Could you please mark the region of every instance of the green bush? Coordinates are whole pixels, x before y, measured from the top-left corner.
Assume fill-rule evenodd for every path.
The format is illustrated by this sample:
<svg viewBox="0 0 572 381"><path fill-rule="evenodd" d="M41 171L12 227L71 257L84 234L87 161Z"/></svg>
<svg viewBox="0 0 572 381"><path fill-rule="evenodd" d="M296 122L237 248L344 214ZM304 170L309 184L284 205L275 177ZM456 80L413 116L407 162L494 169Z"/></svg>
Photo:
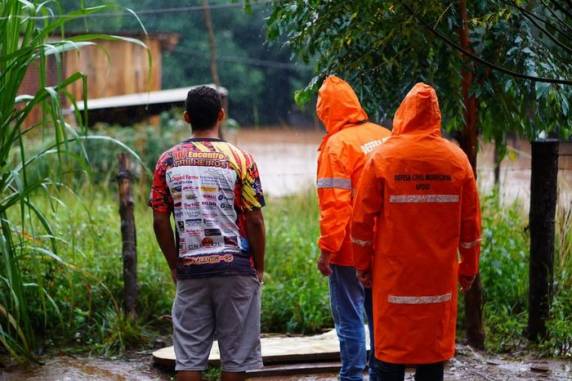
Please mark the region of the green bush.
<svg viewBox="0 0 572 381"><path fill-rule="evenodd" d="M162 153L174 145L191 136L191 129L181 118L182 111L178 110L161 113L158 126L143 125L136 125L132 127L126 127L103 125L99 125L90 131L90 134L104 135L117 139L136 151L141 158L143 167L137 165L135 173L139 178L146 170L153 171L157 160ZM115 178L118 170L117 155L125 150L104 140L86 141L85 149L89 158L90 172L90 182L97 184L107 184ZM81 166L75 169L82 171Z"/></svg>
<svg viewBox="0 0 572 381"><path fill-rule="evenodd" d="M505 351L513 349L523 343L526 324L528 300L528 269L529 261L528 234L525 217L523 218L521 205L516 203L507 207L500 207L498 194L495 192L482 198L482 209L483 235L480 268L485 303L484 309L487 346L491 349L497 351ZM459 314L462 322L463 315Z"/></svg>
<svg viewBox="0 0 572 381"><path fill-rule="evenodd" d="M319 234L318 223L317 200L313 194L305 194L270 201L265 211L267 230L267 252L265 285L263 291L263 303L262 326L264 331L285 332L314 333L324 328L333 326L329 308L328 288L327 281L317 270L316 265L318 251L316 242Z"/></svg>

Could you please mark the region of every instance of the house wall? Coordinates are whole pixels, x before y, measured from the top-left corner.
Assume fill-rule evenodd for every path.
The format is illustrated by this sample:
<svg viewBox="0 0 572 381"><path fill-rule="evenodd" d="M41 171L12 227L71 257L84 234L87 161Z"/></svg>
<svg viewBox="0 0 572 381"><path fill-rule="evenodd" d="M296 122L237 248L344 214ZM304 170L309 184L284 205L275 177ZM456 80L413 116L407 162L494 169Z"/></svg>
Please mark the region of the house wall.
<svg viewBox="0 0 572 381"><path fill-rule="evenodd" d="M78 50L66 52L62 60L62 67L64 78L69 76L78 71L84 73L87 77L87 94L90 99L141 92L160 90L161 86L162 54L161 39L151 37L142 39L148 49L136 44L123 41L97 41L97 45L85 47ZM37 64L31 64L21 85L19 94L27 94L34 95L40 88L39 68ZM56 84L58 66L54 58L50 56L46 69L46 85L51 86ZM83 85L81 81L77 81L66 89L79 101L83 99ZM35 108L23 124L28 127L40 122L41 118L40 108ZM69 107L70 103L65 99L61 99L65 107Z"/></svg>
<svg viewBox="0 0 572 381"><path fill-rule="evenodd" d="M148 50L136 44L122 41L98 41L96 46L83 47L80 51L67 53L65 57L65 70L67 76L79 71L87 75L87 90L89 98L99 98L140 92L161 90L161 45L158 39L147 38L143 40L149 49ZM70 87L70 91L77 100L84 98L82 85L79 81Z"/></svg>

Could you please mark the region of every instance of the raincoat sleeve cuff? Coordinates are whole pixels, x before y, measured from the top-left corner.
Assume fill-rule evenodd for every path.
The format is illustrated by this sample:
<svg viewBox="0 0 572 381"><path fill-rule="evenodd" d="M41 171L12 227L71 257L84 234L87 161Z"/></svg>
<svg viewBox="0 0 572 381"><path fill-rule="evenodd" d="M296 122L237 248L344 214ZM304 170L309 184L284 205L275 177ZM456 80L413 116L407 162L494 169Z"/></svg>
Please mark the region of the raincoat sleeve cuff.
<svg viewBox="0 0 572 381"><path fill-rule="evenodd" d="M459 266L459 271L460 275L467 276L473 276L477 274L479 270L479 252L478 248L474 248L466 250L461 249L462 261Z"/></svg>
<svg viewBox="0 0 572 381"><path fill-rule="evenodd" d="M352 236L352 245L353 249L354 265L357 270L362 271L366 271L370 270L371 266L371 261L373 253L373 246L371 241L361 240Z"/></svg>

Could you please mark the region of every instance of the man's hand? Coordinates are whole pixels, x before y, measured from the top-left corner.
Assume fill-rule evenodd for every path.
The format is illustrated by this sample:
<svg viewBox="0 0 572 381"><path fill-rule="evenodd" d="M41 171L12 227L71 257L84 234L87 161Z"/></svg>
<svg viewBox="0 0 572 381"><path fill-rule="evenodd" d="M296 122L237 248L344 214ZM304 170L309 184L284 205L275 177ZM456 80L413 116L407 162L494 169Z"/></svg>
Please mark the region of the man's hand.
<svg viewBox="0 0 572 381"><path fill-rule="evenodd" d="M261 285L262 284L263 284L264 271L260 271L256 270L256 274L257 278Z"/></svg>
<svg viewBox="0 0 572 381"><path fill-rule="evenodd" d="M329 276L332 274L332 270L330 264L330 253L328 252L322 251L317 261L317 267L321 274L325 276Z"/></svg>
<svg viewBox="0 0 572 381"><path fill-rule="evenodd" d="M172 278L176 285L176 268L178 257L178 253L173 230L171 224L170 217L171 217L170 213L162 213L154 211L153 214L153 225L156 238L169 266Z"/></svg>
<svg viewBox="0 0 572 381"><path fill-rule="evenodd" d="M371 288L371 272L369 271L364 271L356 270L356 274L359 281L365 288Z"/></svg>
<svg viewBox="0 0 572 381"><path fill-rule="evenodd" d="M264 218L261 209L255 209L250 211L245 212L246 230L249 246L254 259L254 267L256 271L256 275L260 283L262 283L264 274L265 244L265 229Z"/></svg>
<svg viewBox="0 0 572 381"><path fill-rule="evenodd" d="M472 275L474 276L459 275L459 283L461 287L462 292L465 293L471 288L476 276Z"/></svg>

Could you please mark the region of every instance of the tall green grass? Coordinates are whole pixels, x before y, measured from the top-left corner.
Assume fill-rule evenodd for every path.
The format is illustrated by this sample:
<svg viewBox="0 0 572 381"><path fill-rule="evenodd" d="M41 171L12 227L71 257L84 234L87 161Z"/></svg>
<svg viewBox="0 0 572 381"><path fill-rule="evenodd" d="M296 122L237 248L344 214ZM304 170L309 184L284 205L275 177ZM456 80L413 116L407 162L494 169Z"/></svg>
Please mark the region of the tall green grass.
<svg viewBox="0 0 572 381"><path fill-rule="evenodd" d="M25 280L39 284L54 299L54 306L45 308L41 299L31 299L29 307L32 312L31 329L45 332L44 343L49 346L85 348L104 354L117 354L128 348L142 348L158 334L170 334L170 322L162 317L170 314L174 288L166 265L154 238L150 209L146 205L146 192L140 192L135 211L138 238L139 320L131 322L121 314L122 280L121 243L115 184L106 187L86 185L75 190L65 189L54 190L51 195L40 193L34 196L35 205L51 220L55 235L67 238L56 242L61 262L33 255L32 251L23 251L22 260ZM311 193L277 199L270 199L264 212L267 223L267 263L262 305L262 326L264 332L314 333L333 326L329 306L327 281L316 269L318 225L316 196ZM528 237L525 219L518 204L500 208L495 194L482 199L484 231L481 269L485 295L485 314L488 349L504 353L528 345L524 335L527 321ZM571 356L571 322L572 304L570 252L563 253L560 244L556 254L568 258L555 268L556 292L549 324L550 337L538 348L548 355ZM570 239L570 228L559 229L559 238ZM29 246L42 244L30 236ZM52 202L54 196L62 202ZM459 325L463 325L461 312Z"/></svg>
<svg viewBox="0 0 572 381"><path fill-rule="evenodd" d="M497 352L509 352L529 345L526 333L528 315L529 249L528 217L522 213L524 209L518 201L507 207L500 206L498 195L494 192L482 198L483 240L480 266L485 300L484 309L487 346L490 350ZM572 239L572 209L560 207L557 211L554 280L554 297L548 324L549 338L535 348L550 356L572 357L572 254L570 243Z"/></svg>
<svg viewBox="0 0 572 381"><path fill-rule="evenodd" d="M35 204L50 221L55 235L66 239L57 241L55 246L61 261L35 258L31 251L23 251L22 261L26 269L24 276L28 281L41 282L43 288L54 300L54 308L45 308L40 300L31 302L30 309L34 311L31 326L35 332L44 332L43 342L49 346L87 348L96 352L110 355L120 353L126 349L144 347L158 334L170 334L170 322L165 316L170 315L174 289L167 266L156 243L152 227L152 213L146 205L146 193L140 192L136 202L135 214L138 242L138 279L139 285L138 320L134 322L125 318L120 309L123 287L120 227L115 183L105 186L92 186L87 181L85 186L73 190L69 188L51 188L50 194L38 193L34 198ZM270 201L264 212L268 231L266 273L263 291L262 325L265 332L314 333L332 325L329 309L327 281L315 268L317 231L316 218L316 198L307 194ZM31 241L31 246L42 242Z"/></svg>
<svg viewBox="0 0 572 381"><path fill-rule="evenodd" d="M285 332L314 333L333 325L329 308L329 303L327 279L320 274L316 267L316 260L319 254L316 242L319 235L317 197L310 193L270 201L265 209L265 215L267 226L267 251L265 283L263 291L263 303L262 326L263 330L273 332Z"/></svg>
<svg viewBox="0 0 572 381"><path fill-rule="evenodd" d="M62 10L58 1L2 0L0 4L0 246L0 346L14 357L31 358L36 345L34 324L38 317L48 320L48 310L59 312L59 304L48 291L46 285L49 281L52 267L64 262L57 254L58 241L65 239L55 234L48 218L36 204L33 195L58 183L67 169L72 146L79 145L88 138L83 129L70 127L66 122L63 111L64 104L71 104L78 120L82 119L77 111L76 101L67 89L72 84L79 81L84 83L83 100L87 101L85 79L81 73L75 73L65 78L62 66L62 54L89 45L96 39L122 39L126 38L96 34L68 37L63 34L66 23L97 12L106 7L81 8L62 17L53 17ZM18 94L27 72L37 70L39 79L38 90L33 94ZM47 279L35 277L33 282L28 276L30 262L47 262ZM49 156L54 156L56 165L48 171L38 174L35 168ZM24 128L24 122L35 108L41 110L41 118L38 123ZM32 153L29 148L29 138L32 134L43 137L41 147ZM50 60L56 63L56 78L48 78ZM85 157L85 151L79 149L80 153ZM62 320L62 316L58 312L57 319ZM141 43L127 38L130 42Z"/></svg>

